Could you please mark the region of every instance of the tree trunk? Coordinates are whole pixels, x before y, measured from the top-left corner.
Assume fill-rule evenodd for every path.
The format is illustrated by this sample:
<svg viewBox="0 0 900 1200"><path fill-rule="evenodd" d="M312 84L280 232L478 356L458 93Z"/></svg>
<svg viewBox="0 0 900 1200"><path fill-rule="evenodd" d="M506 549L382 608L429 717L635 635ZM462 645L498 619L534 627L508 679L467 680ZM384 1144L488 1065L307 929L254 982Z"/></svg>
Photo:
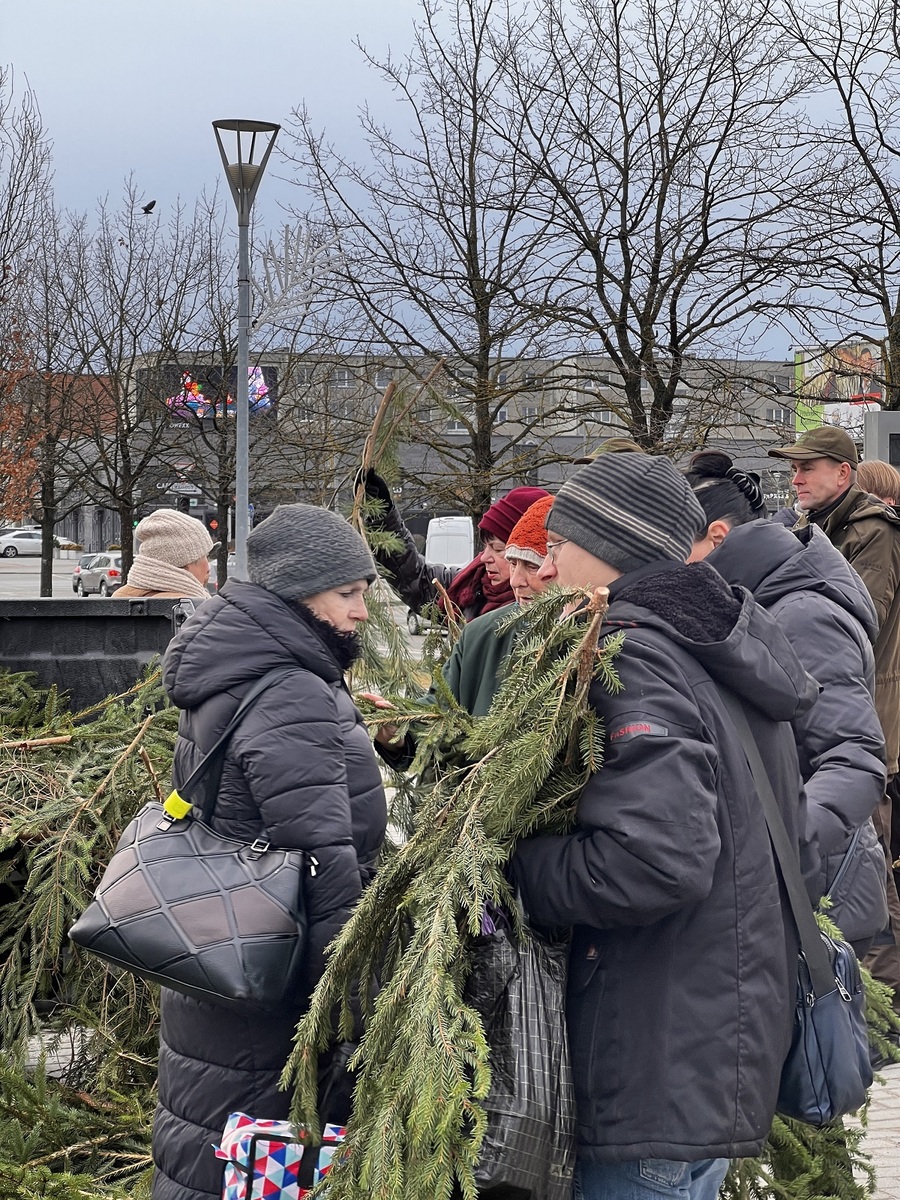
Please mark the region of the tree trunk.
<svg viewBox="0 0 900 1200"><path fill-rule="evenodd" d="M52 480L43 480L41 491L42 512L41 521L42 542L40 576L40 597L53 597L53 568L54 536L56 516L54 492Z"/></svg>
<svg viewBox="0 0 900 1200"><path fill-rule="evenodd" d="M119 540L121 551L123 580L126 579L134 560L134 526L135 508L133 499L121 500L117 507L120 527L120 536Z"/></svg>

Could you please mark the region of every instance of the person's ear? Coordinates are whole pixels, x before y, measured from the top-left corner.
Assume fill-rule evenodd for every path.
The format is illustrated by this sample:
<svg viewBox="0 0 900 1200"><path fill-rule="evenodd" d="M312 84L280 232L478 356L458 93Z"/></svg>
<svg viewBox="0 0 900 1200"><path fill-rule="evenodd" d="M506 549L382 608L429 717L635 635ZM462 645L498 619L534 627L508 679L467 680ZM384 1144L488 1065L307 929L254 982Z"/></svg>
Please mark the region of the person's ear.
<svg viewBox="0 0 900 1200"><path fill-rule="evenodd" d="M720 546L729 532L731 527L726 521L719 519L710 523L707 530L707 535L713 544L713 548Z"/></svg>

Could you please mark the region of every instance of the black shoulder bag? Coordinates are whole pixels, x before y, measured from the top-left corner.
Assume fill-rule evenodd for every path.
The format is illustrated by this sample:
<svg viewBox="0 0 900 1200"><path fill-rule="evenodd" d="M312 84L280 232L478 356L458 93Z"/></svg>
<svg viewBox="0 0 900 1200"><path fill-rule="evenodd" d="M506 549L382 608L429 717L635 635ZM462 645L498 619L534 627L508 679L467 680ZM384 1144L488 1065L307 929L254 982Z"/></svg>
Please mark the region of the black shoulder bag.
<svg viewBox="0 0 900 1200"><path fill-rule="evenodd" d="M790 839L756 741L740 701L723 691L722 698L740 739L762 804L770 839L800 940L794 1026L790 1050L783 1066L776 1109L779 1114L819 1127L862 1107L873 1079L868 1047L864 994L857 957L848 943L830 938L819 929L802 878L798 854Z"/></svg>
<svg viewBox="0 0 900 1200"><path fill-rule="evenodd" d="M164 805L149 801L124 831L91 903L69 932L72 942L115 966L176 991L240 1010L271 1011L289 996L303 965L307 926L303 887L306 874L315 874L316 860L301 850L272 848L261 838L249 844L220 835L210 827L219 784L209 788L198 810L190 802L200 782L215 767L220 774L228 741L261 693L292 674L293 669L279 669L264 676L249 690L220 738L178 791L172 793Z"/></svg>

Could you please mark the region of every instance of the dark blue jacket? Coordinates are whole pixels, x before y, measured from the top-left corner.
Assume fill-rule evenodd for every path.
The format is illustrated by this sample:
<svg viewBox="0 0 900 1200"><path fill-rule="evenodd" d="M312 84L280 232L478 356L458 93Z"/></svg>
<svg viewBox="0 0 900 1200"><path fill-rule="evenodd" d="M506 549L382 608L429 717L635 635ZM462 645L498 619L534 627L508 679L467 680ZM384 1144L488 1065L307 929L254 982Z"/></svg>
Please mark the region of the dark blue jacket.
<svg viewBox="0 0 900 1200"><path fill-rule="evenodd" d="M249 841L263 834L273 845L306 849L317 859L316 874L305 882L310 929L306 971L294 997L278 1013L249 1017L163 989L158 1108L153 1132L154 1200L211 1200L221 1195L222 1164L210 1151L232 1110L268 1118L287 1117L289 1098L277 1088L297 1021L322 970L324 949L346 920L374 868L386 829L386 804L379 770L364 724L347 691L340 668L322 639L294 609L266 590L249 582L229 581L216 596L203 604L170 644L164 663L164 684L172 702L182 708L173 773L174 786L184 781L225 727L245 692L266 672L285 666L296 669L285 681L264 692L231 738L212 824L224 834Z"/></svg>
<svg viewBox="0 0 900 1200"><path fill-rule="evenodd" d="M784 911L762 809L738 735L721 706L720 685L739 696L765 753L771 781L789 830L796 839L802 819L802 789L789 721L811 703L817 691L773 620L742 589L731 590L707 564L669 564L659 573L626 575L614 584L604 632L626 632L615 666L623 688L614 694L597 683L589 699L606 726L606 757L579 797L577 830L570 835L537 837L521 843L512 862L527 912L540 926L574 926L567 1011L576 1092L578 1153L596 1161L756 1156L771 1126L781 1066L789 1044L796 979L796 941Z"/></svg>

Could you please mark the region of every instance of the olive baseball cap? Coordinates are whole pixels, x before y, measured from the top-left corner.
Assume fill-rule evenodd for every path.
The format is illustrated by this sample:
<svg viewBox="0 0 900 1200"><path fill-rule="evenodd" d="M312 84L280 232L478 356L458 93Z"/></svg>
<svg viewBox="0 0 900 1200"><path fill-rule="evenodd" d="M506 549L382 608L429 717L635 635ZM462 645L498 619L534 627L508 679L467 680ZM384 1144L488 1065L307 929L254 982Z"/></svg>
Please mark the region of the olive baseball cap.
<svg viewBox="0 0 900 1200"><path fill-rule="evenodd" d="M828 457L840 463L846 462L856 469L859 463L857 448L849 434L844 430L836 426L826 426L804 432L794 445L770 449L767 454L771 457L801 461Z"/></svg>
<svg viewBox="0 0 900 1200"><path fill-rule="evenodd" d="M633 440L623 437L612 437L601 443L598 447L588 454L571 460L573 464L589 464L602 454L609 453L618 453L629 452L644 453L643 448Z"/></svg>

